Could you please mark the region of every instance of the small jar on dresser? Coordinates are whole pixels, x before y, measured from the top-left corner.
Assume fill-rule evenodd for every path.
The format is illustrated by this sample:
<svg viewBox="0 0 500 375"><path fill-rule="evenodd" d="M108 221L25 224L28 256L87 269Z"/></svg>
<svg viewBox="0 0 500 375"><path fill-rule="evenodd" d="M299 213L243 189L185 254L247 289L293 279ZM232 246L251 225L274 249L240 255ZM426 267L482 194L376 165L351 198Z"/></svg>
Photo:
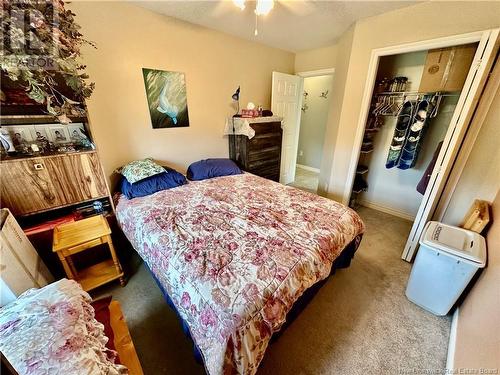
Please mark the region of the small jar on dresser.
<svg viewBox="0 0 500 375"><path fill-rule="evenodd" d="M274 181L279 182L280 176L282 133L282 118L277 116L269 117L243 118L239 117L229 118L226 125L226 132L229 136L229 154L231 159L243 170Z"/></svg>

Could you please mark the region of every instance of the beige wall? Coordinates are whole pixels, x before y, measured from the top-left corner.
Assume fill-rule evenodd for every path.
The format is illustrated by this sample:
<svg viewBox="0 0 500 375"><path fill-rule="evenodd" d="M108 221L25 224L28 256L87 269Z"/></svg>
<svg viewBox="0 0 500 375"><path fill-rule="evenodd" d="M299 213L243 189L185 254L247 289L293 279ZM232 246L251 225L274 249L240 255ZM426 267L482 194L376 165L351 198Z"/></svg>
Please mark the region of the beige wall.
<svg viewBox="0 0 500 375"><path fill-rule="evenodd" d="M500 194L498 194L493 205L493 224L487 234L488 256L488 264L480 276L464 302L459 309L457 320L454 357L449 365L453 369L467 368L472 369L493 369L497 371L500 367Z"/></svg>
<svg viewBox="0 0 500 375"><path fill-rule="evenodd" d="M327 47L309 50L296 53L295 60L295 72L301 72L317 70L323 69L334 68L337 56L338 44Z"/></svg>
<svg viewBox="0 0 500 375"><path fill-rule="evenodd" d="M318 193L322 195L327 195L328 186L332 167L333 155L335 151L334 145L337 138L339 120L340 120L343 109L344 93L350 65L350 60L352 44L354 33L354 24L342 35L337 44L337 54L335 62L335 71L332 92L332 96L325 135L323 150L323 155L320 170Z"/></svg>
<svg viewBox="0 0 500 375"><path fill-rule="evenodd" d="M346 51L338 47L335 79L336 83L345 82L345 84L334 85L334 95L332 107L337 107L341 104L341 113L334 114L329 118L328 128L334 129L326 135L334 137L324 142L329 142L333 145L324 149L323 164L332 166L321 171L320 181L329 181L328 196L340 200L348 180L348 169L354 143L355 133L361 109L361 104L369 63L371 51L377 48L430 39L497 27L500 25L500 2L426 2L365 19L360 21L355 25L353 38L350 48L349 65L347 69L339 69L339 56Z"/></svg>
<svg viewBox="0 0 500 375"><path fill-rule="evenodd" d="M131 160L149 156L184 171L191 162L208 157L226 157L228 153L227 139L223 137L224 119L234 113L231 96L237 86L241 85L241 105L250 101L270 108L271 76L273 70L289 73L294 72L294 54L260 45L221 33L163 16L123 2L74 2L68 6L73 10L86 38L95 42L98 49L85 48L83 56L90 77L96 84L96 89L88 104L91 125L106 173L110 175L115 168ZM152 129L146 99L142 71L143 67L184 72L187 84L187 94L190 128Z"/></svg>
<svg viewBox="0 0 500 375"><path fill-rule="evenodd" d="M500 135L500 93L497 89L497 92L482 126L474 147L468 159L448 207L443 218L444 222L454 225L459 225L475 198L492 202L500 187L500 149L499 145Z"/></svg>

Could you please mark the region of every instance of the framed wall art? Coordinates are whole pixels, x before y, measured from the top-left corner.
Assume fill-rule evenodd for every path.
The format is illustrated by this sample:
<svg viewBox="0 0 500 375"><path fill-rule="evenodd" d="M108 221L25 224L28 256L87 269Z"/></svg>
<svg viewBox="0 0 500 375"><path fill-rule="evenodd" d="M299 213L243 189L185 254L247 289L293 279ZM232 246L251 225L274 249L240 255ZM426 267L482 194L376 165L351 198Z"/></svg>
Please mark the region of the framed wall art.
<svg viewBox="0 0 500 375"><path fill-rule="evenodd" d="M161 128L184 127L188 127L189 123L186 85L184 73L143 68L142 69L147 99L153 129Z"/></svg>

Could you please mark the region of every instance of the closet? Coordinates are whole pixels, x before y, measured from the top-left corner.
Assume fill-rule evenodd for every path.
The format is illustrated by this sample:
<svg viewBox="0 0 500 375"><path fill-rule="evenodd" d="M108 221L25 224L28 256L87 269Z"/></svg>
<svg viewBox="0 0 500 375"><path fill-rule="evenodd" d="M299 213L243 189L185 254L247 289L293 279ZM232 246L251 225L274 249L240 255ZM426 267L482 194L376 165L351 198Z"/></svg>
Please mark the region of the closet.
<svg viewBox="0 0 500 375"><path fill-rule="evenodd" d="M368 116L366 124L350 201L351 208L362 205L413 221L417 214L431 174L442 142L447 133L464 84L470 69L478 44L474 43L452 47L384 56L380 58Z"/></svg>

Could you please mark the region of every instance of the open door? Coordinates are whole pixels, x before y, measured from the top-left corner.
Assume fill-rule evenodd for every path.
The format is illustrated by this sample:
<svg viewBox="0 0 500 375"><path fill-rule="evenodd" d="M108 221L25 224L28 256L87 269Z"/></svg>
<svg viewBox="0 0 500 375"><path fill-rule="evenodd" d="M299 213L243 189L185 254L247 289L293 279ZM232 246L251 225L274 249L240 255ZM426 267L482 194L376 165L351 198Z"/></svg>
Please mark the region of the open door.
<svg viewBox="0 0 500 375"><path fill-rule="evenodd" d="M418 247L419 240L425 224L431 219L442 193L459 151L490 71L498 52L498 41L499 29L487 31L479 43L475 56L447 132L433 172L413 225L402 255L403 260L412 261Z"/></svg>
<svg viewBox="0 0 500 375"><path fill-rule="evenodd" d="M302 102L303 78L295 75L273 72L272 77L272 92L271 109L274 115L283 117L283 131L281 157L280 180L281 184L289 184L295 180L296 161L299 135L300 119Z"/></svg>

